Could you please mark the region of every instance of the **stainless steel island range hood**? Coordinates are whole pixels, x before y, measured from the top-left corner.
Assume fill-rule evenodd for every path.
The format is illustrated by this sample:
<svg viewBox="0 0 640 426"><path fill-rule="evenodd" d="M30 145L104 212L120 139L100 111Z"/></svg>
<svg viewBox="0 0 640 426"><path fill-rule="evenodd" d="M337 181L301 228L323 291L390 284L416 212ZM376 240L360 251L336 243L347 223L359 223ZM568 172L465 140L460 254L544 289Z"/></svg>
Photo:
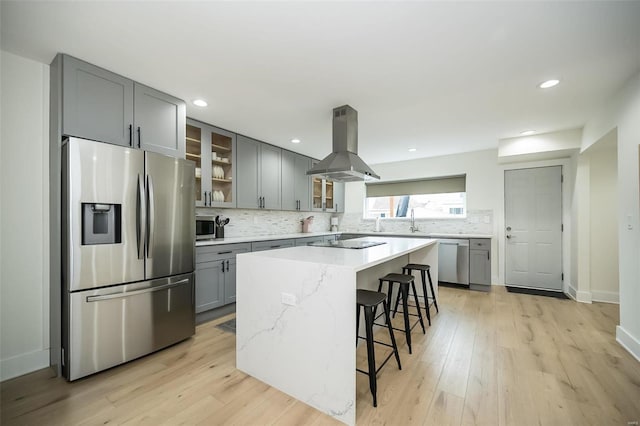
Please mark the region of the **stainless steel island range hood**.
<svg viewBox="0 0 640 426"><path fill-rule="evenodd" d="M307 175L315 175L335 181L340 182L346 182L376 180L381 178L357 155L358 134L357 117L357 111L348 105L344 105L333 109L333 152L318 163L307 172Z"/></svg>

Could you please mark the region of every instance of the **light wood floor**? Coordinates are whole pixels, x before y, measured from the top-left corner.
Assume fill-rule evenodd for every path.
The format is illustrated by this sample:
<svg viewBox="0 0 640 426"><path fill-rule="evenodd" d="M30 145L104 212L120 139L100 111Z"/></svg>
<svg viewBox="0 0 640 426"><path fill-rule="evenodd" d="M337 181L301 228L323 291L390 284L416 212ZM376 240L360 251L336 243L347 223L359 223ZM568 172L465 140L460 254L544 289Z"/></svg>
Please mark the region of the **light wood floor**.
<svg viewBox="0 0 640 426"><path fill-rule="evenodd" d="M501 287L494 287L490 294L450 288L440 288L440 309L426 335L414 328L414 353L409 356L402 335L397 333L403 370L399 371L392 359L379 374L378 407L373 409L366 376L357 374L357 424L430 425L625 425L640 421L640 364L615 342L614 332L618 319L618 306L606 304L586 305L567 300L508 293ZM215 325L228 317L198 326L195 337L168 349L125 365L70 384L43 371L1 383L1 425L150 424L234 424L263 425L336 424L331 418L235 369L235 336L216 329ZM359 367L366 367L365 353L362 347L358 352Z"/></svg>

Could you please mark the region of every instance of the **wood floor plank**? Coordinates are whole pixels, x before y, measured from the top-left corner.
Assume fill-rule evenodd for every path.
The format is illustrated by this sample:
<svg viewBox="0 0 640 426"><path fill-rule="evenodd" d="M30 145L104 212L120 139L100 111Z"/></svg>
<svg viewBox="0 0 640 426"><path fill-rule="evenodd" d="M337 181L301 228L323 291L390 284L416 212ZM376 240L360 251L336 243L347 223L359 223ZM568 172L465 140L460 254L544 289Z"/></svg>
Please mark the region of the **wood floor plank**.
<svg viewBox="0 0 640 426"><path fill-rule="evenodd" d="M358 424L375 425L592 425L629 424L640 419L640 364L615 341L615 328L619 319L618 306L609 304L580 304L575 301L508 293L503 287L493 287L489 294L441 286L439 290L439 313L432 307L432 323L424 335L418 325L412 332L413 354L409 355L403 333L396 332L403 369L399 370L392 358L378 374L378 408L373 407L367 376L356 375L356 416ZM95 425L99 424L144 425L209 425L228 424L253 425L335 425L339 422L307 405L235 369L235 335L218 329L215 325L233 318L233 314L198 326L194 337L164 350L116 368L70 383L52 376L50 371L44 370L0 383L0 424L5 425ZM366 349L361 344L356 353L358 367L366 368ZM389 342L386 329L376 327L376 339ZM390 352L388 348L376 347L376 359L380 361ZM395 326L403 328L400 314L394 321Z"/></svg>

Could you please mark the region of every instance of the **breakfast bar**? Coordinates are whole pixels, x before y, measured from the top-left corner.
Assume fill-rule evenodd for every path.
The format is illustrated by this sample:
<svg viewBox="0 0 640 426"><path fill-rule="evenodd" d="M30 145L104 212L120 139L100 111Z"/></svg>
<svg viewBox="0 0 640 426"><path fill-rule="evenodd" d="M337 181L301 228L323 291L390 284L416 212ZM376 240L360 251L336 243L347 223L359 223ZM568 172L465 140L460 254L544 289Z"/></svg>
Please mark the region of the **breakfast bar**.
<svg viewBox="0 0 640 426"><path fill-rule="evenodd" d="M307 246L241 254L237 256L237 321L236 360L238 369L349 425L355 424L356 374L356 289L377 290L379 278L390 272L400 273L404 264L411 263L431 264L431 276L435 284L438 278L437 239L373 237L349 240L352 246L367 246L374 242L379 244L363 248L321 247ZM407 352L402 352L401 357L409 356Z"/></svg>

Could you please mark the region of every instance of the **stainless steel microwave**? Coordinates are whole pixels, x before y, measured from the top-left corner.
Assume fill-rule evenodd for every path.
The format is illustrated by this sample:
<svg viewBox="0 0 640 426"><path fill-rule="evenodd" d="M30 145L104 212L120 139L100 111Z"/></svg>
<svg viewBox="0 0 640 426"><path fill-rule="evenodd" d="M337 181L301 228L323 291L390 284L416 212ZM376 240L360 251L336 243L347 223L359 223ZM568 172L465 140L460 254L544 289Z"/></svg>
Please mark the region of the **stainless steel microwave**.
<svg viewBox="0 0 640 426"><path fill-rule="evenodd" d="M196 216L196 239L198 240L215 239L215 221L213 217L207 216Z"/></svg>

